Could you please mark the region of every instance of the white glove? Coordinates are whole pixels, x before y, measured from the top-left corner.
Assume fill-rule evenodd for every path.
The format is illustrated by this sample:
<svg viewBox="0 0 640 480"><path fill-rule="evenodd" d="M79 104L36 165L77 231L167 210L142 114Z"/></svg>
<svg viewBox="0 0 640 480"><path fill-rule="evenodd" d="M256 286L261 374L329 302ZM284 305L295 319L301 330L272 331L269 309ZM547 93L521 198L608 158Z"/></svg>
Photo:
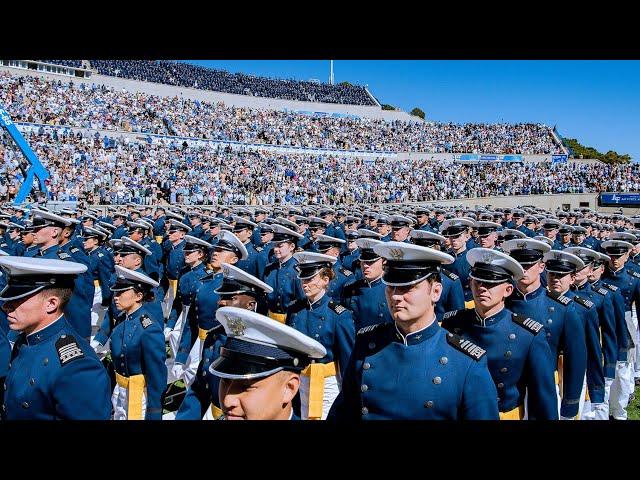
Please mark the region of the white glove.
<svg viewBox="0 0 640 480"><path fill-rule="evenodd" d="M164 334L165 340L168 340L169 336L172 331L172 329L168 327L165 327L164 330Z"/></svg>
<svg viewBox="0 0 640 480"><path fill-rule="evenodd" d="M90 342L90 345L94 350L97 354L102 353L105 349L104 345L103 345L94 339L93 338Z"/></svg>
<svg viewBox="0 0 640 480"><path fill-rule="evenodd" d="M559 420L566 420L571 421L575 420L575 417L567 417L561 416L560 415Z"/></svg>
<svg viewBox="0 0 640 480"><path fill-rule="evenodd" d="M172 374L176 379L180 379L182 376L184 372L184 366L181 364L175 364L172 368Z"/></svg>

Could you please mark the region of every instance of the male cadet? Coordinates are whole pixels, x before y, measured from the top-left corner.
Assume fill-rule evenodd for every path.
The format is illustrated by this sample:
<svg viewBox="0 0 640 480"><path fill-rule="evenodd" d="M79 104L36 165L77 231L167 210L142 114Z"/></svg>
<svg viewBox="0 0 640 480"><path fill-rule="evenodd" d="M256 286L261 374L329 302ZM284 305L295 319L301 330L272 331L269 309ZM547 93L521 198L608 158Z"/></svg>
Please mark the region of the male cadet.
<svg viewBox="0 0 640 480"><path fill-rule="evenodd" d="M413 222L410 218L400 215L391 215L390 218L391 222L392 236L392 240L396 242L403 242L408 243L408 239L411 228Z"/></svg>
<svg viewBox="0 0 640 480"><path fill-rule="evenodd" d="M332 268L335 273L335 278L330 282L327 293L336 303L341 303L343 291L346 285L355 281L355 276L353 272L344 268L339 258L341 248L345 241L341 239L324 235L318 235L316 239L316 252L331 256L336 258L336 262L334 263Z"/></svg>
<svg viewBox="0 0 640 480"><path fill-rule="evenodd" d="M393 321L386 302L385 291L385 286L382 280L384 259L372 249L382 241L359 237L356 241L360 255L359 263L363 277L346 286L343 293L344 303L352 312L356 330L375 324Z"/></svg>
<svg viewBox="0 0 640 480"><path fill-rule="evenodd" d="M316 242L317 236L325 234L328 224L324 219L315 216L311 216L309 219L309 225L308 230L310 234L309 238L310 242L305 248L305 250L316 251ZM289 226L285 227L291 229Z"/></svg>
<svg viewBox="0 0 640 480"><path fill-rule="evenodd" d="M559 230L562 226L561 222L555 219L551 218L544 218L541 222L542 229L545 237L552 241L552 250L562 250L563 248L562 244L558 240L558 236Z"/></svg>
<svg viewBox="0 0 640 480"><path fill-rule="evenodd" d="M536 234L535 227L537 220L534 216L528 214L525 218L520 228L514 229L524 233L528 237L533 238Z"/></svg>
<svg viewBox="0 0 640 480"><path fill-rule="evenodd" d="M391 241L392 239L392 228L390 224L390 216L383 214L377 215L377 232L381 234L382 236L381 240L384 242Z"/></svg>
<svg viewBox="0 0 640 480"><path fill-rule="evenodd" d="M268 311L269 317L282 323L286 322L286 310L293 302L307 298L297 277L297 272L295 268L297 261L293 258L296 248L296 243L303 238L301 234L275 223L272 227L274 231L274 253L276 260L266 266L263 281L274 289L267 297Z"/></svg>
<svg viewBox="0 0 640 480"><path fill-rule="evenodd" d="M622 232L612 232L609 238L611 240L619 240L627 242L633 246L636 242L636 236L630 233L620 231ZM630 271L640 273L640 268L634 262L630 261L631 256L635 248L632 248L627 259L625 263L625 268Z"/></svg>
<svg viewBox="0 0 640 480"><path fill-rule="evenodd" d="M359 266L360 250L356 241L360 236L356 230L347 230L345 234L347 242L347 246L346 253L341 253L341 260L344 268L353 272L356 276L357 279L362 278L362 272Z"/></svg>
<svg viewBox="0 0 640 480"><path fill-rule="evenodd" d="M564 295L562 290L558 291L547 290L542 284L541 279L545 266L543 259L545 253L551 250L549 244L531 239L515 239L503 243L504 250L523 267L523 276L516 282L514 293L506 300L506 307L514 313L534 319L545 326L545 336L553 356L553 366L558 372L557 382L560 405L559 415L564 418L572 418L578 415L580 398L587 367L587 353L584 324L570 298Z"/></svg>
<svg viewBox="0 0 640 480"><path fill-rule="evenodd" d="M192 211L187 215L191 228L190 235L199 238L204 234L204 230L201 224L202 224L201 214L197 211Z"/></svg>
<svg viewBox="0 0 640 480"><path fill-rule="evenodd" d="M198 363L195 358L188 358L191 349L198 338L203 339L203 333L198 331L198 310L194 307L196 294L201 285L201 279L207 275L205 261L209 254L210 244L196 237L185 235L184 242L185 267L179 279L178 294L174 300L173 307L164 331L165 337L169 341L172 358L176 360L170 365L173 375L177 379L182 378L186 370L194 363L194 371ZM186 377L191 379L192 375Z"/></svg>
<svg viewBox="0 0 640 480"><path fill-rule="evenodd" d="M256 261L257 272L256 277L259 278L263 278L266 265L275 260L273 253L273 249L274 245L272 240L274 235L272 224L263 222L259 224L260 232L260 239L262 243L255 248L259 252Z"/></svg>
<svg viewBox="0 0 640 480"><path fill-rule="evenodd" d="M368 326L358 330L354 349L343 378L342 389L331 409L328 419L342 421L388 419L498 419L497 392L487 368L485 353L480 347L448 332L439 326L434 309L442 289L439 277L440 265L454 262L453 258L445 253L425 247L393 241L374 245L374 252L386 260L383 277L387 304L393 321Z"/></svg>
<svg viewBox="0 0 640 480"><path fill-rule="evenodd" d="M620 361L620 350L623 345L619 345L619 353L614 381L611 386L610 399L610 415L617 420L627 420L626 408L629 402L629 396L633 394L635 386L634 376L636 357L636 353L638 349L638 333L637 310L640 303L640 273L625 268L625 264L632 249L633 245L625 241L619 240L608 240L602 243L605 254L610 258L602 278L603 282L610 286L617 287L625 300L625 319L628 333L630 337L629 344L630 348ZM634 303L636 311L632 311Z"/></svg>
<svg viewBox="0 0 640 480"><path fill-rule="evenodd" d="M341 228L337 227L334 222L335 211L329 208L326 208L320 211L319 217L328 222L324 234L344 240L344 233Z"/></svg>
<svg viewBox="0 0 640 480"><path fill-rule="evenodd" d="M252 235L251 240L254 246L254 247L258 247L262 245L261 234L261 228L260 224L266 219L267 213L266 209L260 207L254 208L254 215L253 222L259 226L254 229Z"/></svg>
<svg viewBox="0 0 640 480"><path fill-rule="evenodd" d="M441 226L441 234L450 241L451 248L446 252L455 258L453 263L442 268L457 275L460 280L463 289L465 306L463 308L473 308L473 299L469 282L470 282L469 273L471 268L466 259L468 232L469 228L474 227L474 221L469 218L462 217L458 218L445 220Z"/></svg>
<svg viewBox="0 0 640 480"><path fill-rule="evenodd" d="M584 242L586 237L587 232L586 228L577 225L573 227L572 234L571 243L570 247L578 247L593 248ZM568 246L564 248L569 248Z"/></svg>
<svg viewBox="0 0 640 480"><path fill-rule="evenodd" d="M92 328L101 324L111 299L109 291L110 285L110 279L114 271L114 259L113 254L105 249L102 245L107 236L103 232L91 227L84 227L82 237L87 255L96 259L92 273L95 288L91 315L92 317L91 322Z"/></svg>
<svg viewBox="0 0 640 480"><path fill-rule="evenodd" d="M49 212L39 211L34 214L33 224L34 230L34 242L40 250L34 256L40 257L78 262L70 253L61 250L60 241L66 228L72 224L71 220ZM91 334L91 313L94 289L93 281L90 273L85 270L74 277L75 287L70 299L65 304L65 313L70 323L81 337L87 339ZM90 263L86 261L81 263L86 266Z"/></svg>
<svg viewBox="0 0 640 480"><path fill-rule="evenodd" d="M559 251L564 249L573 246L571 240L571 236L573 231L573 227L564 223L558 230L558 235L557 240L560 245Z"/></svg>
<svg viewBox="0 0 640 480"><path fill-rule="evenodd" d="M224 329L218 321L214 320L214 326L207 331L195 377L193 382L187 390L185 397L176 415L176 420L218 419L222 414L218 397L218 391L219 377L210 374L209 368L212 362L220 356L220 347L225 341ZM272 288L249 274L232 265L223 263L222 267L223 279L222 283L215 291L219 296L218 307L234 307L252 311L262 313L261 306L265 305L266 294L271 292Z"/></svg>
<svg viewBox="0 0 640 480"><path fill-rule="evenodd" d="M292 221L296 224L296 228L289 227L287 223L279 222L276 218L276 221L271 223L278 223L299 233L304 237L298 243L298 248L302 250L308 250L312 244L311 233L309 228L310 220L306 217L298 215L294 215L291 217L295 219Z"/></svg>
<svg viewBox="0 0 640 480"><path fill-rule="evenodd" d="M239 261L236 266L253 276L257 276L258 265L257 265L259 256L262 250L262 247L256 247L252 244L251 239L254 229L258 226L253 222L240 216L234 215L233 218L234 222L232 231L244 245L248 255L247 259Z"/></svg>
<svg viewBox="0 0 640 480"><path fill-rule="evenodd" d="M434 231L429 223L429 216L430 210L424 207L418 207L415 211L417 218L417 223L415 227L416 230Z"/></svg>
<svg viewBox="0 0 640 480"><path fill-rule="evenodd" d="M152 226L143 219L139 219L136 221L127 221L128 231L128 237L144 246L151 251L151 255L145 255L144 260L144 269L148 276L154 280L159 281L163 274L162 255L162 247L154 240L147 236L152 230Z"/></svg>
<svg viewBox="0 0 640 480"><path fill-rule="evenodd" d="M478 240L477 242L481 248L492 249L496 249L497 235L497 231L500 226L499 224L494 222L488 221L479 220L474 223L474 227L477 229L478 235Z"/></svg>
<svg viewBox="0 0 640 480"><path fill-rule="evenodd" d="M581 416L583 419L608 420L609 414L608 399L605 394L605 387L611 385L615 376L615 372L618 350L616 334L616 320L614 307L607 289L602 287L594 289L589 281L593 263L599 261L600 255L590 248L578 247L569 247L562 252L572 254L581 259L585 266L575 272L572 291L586 302L588 300L593 303L596 315L591 315L592 323L588 324L586 340L588 348L587 382L588 402L584 406Z"/></svg>
<svg viewBox="0 0 640 480"><path fill-rule="evenodd" d="M177 286L180 275L185 265L184 254L183 249L185 244L184 237L186 234L191 232L191 227L172 218L166 223L168 230L167 246L165 251L166 265L165 271L168 282L163 309L165 318L168 318L174 300L177 293Z"/></svg>
<svg viewBox="0 0 640 480"><path fill-rule="evenodd" d="M127 235L126 220L127 222L127 214L123 212L116 212L113 216L113 224L116 228L112 235L112 239L119 239L123 236Z"/></svg>
<svg viewBox="0 0 640 480"><path fill-rule="evenodd" d="M164 235L165 231L166 211L164 207L158 206L155 210L154 216L153 227L153 234L158 244L162 244L162 239Z"/></svg>
<svg viewBox="0 0 640 480"><path fill-rule="evenodd" d="M445 219L444 216L447 212L441 208L435 208L434 213L435 217L430 220L430 224L432 229L437 232L440 231L440 228Z"/></svg>
<svg viewBox="0 0 640 480"><path fill-rule="evenodd" d="M24 251L21 255L27 257L32 257L37 254L38 250L38 246L34 244L34 231L32 221L25 221L25 229L21 231L21 241L24 246Z"/></svg>
<svg viewBox="0 0 640 480"><path fill-rule="evenodd" d="M489 370L497 388L500 418L506 420L524 419L526 411L528 419L558 419L558 409L554 378L553 356L547 342L543 325L530 318L516 314L505 308L505 301L514 291L513 281L519 281L525 273L518 262L504 253L485 248L476 248L466 254L471 267L471 287L474 299L474 309L446 313L441 324L444 328L478 344L487 351ZM525 394L527 399L525 410Z"/></svg>
<svg viewBox="0 0 640 480"><path fill-rule="evenodd" d="M9 370L4 385L5 390L3 410L5 419L46 420L73 420L78 419L109 420L111 413L110 382L106 371L88 344L67 321L63 311L74 287L74 277L88 269L85 265L61 260L4 256L0 258L0 266L7 277L7 284L0 293L3 311L7 314L10 330L21 332L13 348Z"/></svg>

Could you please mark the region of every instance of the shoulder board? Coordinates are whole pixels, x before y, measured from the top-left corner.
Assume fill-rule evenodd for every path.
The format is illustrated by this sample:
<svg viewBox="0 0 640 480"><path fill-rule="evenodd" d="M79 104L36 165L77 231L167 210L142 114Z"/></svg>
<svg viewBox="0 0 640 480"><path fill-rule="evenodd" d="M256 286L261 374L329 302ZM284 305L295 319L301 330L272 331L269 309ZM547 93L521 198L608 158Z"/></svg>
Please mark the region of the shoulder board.
<svg viewBox="0 0 640 480"><path fill-rule="evenodd" d="M153 322L152 321L148 315L142 315L140 318L140 320L141 324L144 329L148 328Z"/></svg>
<svg viewBox="0 0 640 480"><path fill-rule="evenodd" d="M58 251L57 254L58 258L62 260L66 260L72 258L68 253L60 251Z"/></svg>
<svg viewBox="0 0 640 480"><path fill-rule="evenodd" d="M571 298L564 295L557 295L551 292L547 292L547 296L562 304L566 306L567 305L572 302Z"/></svg>
<svg viewBox="0 0 640 480"><path fill-rule="evenodd" d="M606 288L613 292L614 292L618 291L619 287L615 285L604 282L602 282L602 285Z"/></svg>
<svg viewBox="0 0 640 480"><path fill-rule="evenodd" d="M62 335L56 342L55 346L62 367L63 366L73 361L84 357L85 356L78 344L74 336L70 335Z"/></svg>
<svg viewBox="0 0 640 480"><path fill-rule="evenodd" d="M329 302L329 307L338 314L341 314L347 310L348 309L339 304L332 301Z"/></svg>
<svg viewBox="0 0 640 480"><path fill-rule="evenodd" d="M475 360L478 361L486 354L486 350L477 345L470 341L465 339L461 336L450 333L447 333L446 337L448 342L451 346Z"/></svg>
<svg viewBox="0 0 640 480"><path fill-rule="evenodd" d="M264 247L260 246L255 247L253 248L258 252L262 252L264 249Z"/></svg>
<svg viewBox="0 0 640 480"><path fill-rule="evenodd" d="M513 322L532 333L532 334L537 335L543 327L542 324L528 317L514 313L513 312L512 318Z"/></svg>
<svg viewBox="0 0 640 480"><path fill-rule="evenodd" d="M357 335L361 335L375 330L380 327L388 323L390 324L390 322L382 322L384 323L380 323L366 326L362 328L357 331Z"/></svg>
<svg viewBox="0 0 640 480"><path fill-rule="evenodd" d="M459 277L458 275L443 268L441 270L442 275L443 274L452 280L455 281L459 279Z"/></svg>
<svg viewBox="0 0 640 480"><path fill-rule="evenodd" d="M76 247L71 247L70 250L73 253L78 253L80 250Z"/></svg>
<svg viewBox="0 0 640 480"><path fill-rule="evenodd" d="M592 308L595 304L590 300L586 299L576 295L573 297L576 302L588 309Z"/></svg>
<svg viewBox="0 0 640 480"><path fill-rule="evenodd" d="M452 310L454 311L449 311L444 314L443 319L447 319L452 318L456 316L461 312L464 312L464 310Z"/></svg>
<svg viewBox="0 0 640 480"><path fill-rule="evenodd" d="M341 268L340 271L347 277L352 275L354 273L345 268Z"/></svg>
<svg viewBox="0 0 640 480"><path fill-rule="evenodd" d="M632 270L629 270L629 273L633 276L637 278L640 278L640 273L637 272Z"/></svg>
<svg viewBox="0 0 640 480"><path fill-rule="evenodd" d="M595 287L594 291L603 296L605 296L608 294L608 290L604 288L600 287L596 288Z"/></svg>

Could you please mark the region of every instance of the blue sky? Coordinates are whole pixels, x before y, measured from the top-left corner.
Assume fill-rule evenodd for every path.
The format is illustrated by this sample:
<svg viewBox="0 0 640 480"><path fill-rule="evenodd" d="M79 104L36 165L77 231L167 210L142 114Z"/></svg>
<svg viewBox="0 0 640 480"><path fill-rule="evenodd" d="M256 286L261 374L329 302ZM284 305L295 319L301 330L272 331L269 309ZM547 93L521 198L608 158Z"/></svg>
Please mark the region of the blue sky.
<svg viewBox="0 0 640 480"><path fill-rule="evenodd" d="M416 106L424 110L428 119L461 123L470 122L541 122L551 126L556 125L563 136L578 139L581 143L594 147L603 152L610 150L630 154L636 162L640 161L640 61L496 61L366 60L335 60L334 65L335 82L347 81L368 86L381 103L388 103L407 111ZM328 81L329 60L280 60L196 61L189 62L230 71L274 77L307 80L311 78Z"/></svg>

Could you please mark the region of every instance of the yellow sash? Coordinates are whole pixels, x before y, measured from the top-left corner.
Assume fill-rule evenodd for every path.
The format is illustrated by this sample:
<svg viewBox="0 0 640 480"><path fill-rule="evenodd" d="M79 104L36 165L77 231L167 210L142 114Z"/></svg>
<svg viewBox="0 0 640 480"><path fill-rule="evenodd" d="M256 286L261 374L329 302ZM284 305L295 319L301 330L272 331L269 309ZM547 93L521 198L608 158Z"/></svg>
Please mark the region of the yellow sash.
<svg viewBox="0 0 640 480"><path fill-rule="evenodd" d="M146 384L144 376L141 374L135 375L128 377L121 375L116 372L116 380L118 385L123 388L127 389L128 393L127 418L129 420L143 420L142 415L142 411L143 395Z"/></svg>
<svg viewBox="0 0 640 480"><path fill-rule="evenodd" d="M198 338L202 341L204 341L206 338L208 332L209 331L201 328L198 328Z"/></svg>
<svg viewBox="0 0 640 480"><path fill-rule="evenodd" d="M506 412L500 412L499 415L500 420L523 420L525 411L524 405L520 405L510 411Z"/></svg>
<svg viewBox="0 0 640 480"><path fill-rule="evenodd" d="M95 288L99 288L100 286L99 280L94 280L94 286Z"/></svg>
<svg viewBox="0 0 640 480"><path fill-rule="evenodd" d="M178 281L177 279L169 279L169 284L172 291L175 299L177 293Z"/></svg>
<svg viewBox="0 0 640 480"><path fill-rule="evenodd" d="M300 374L309 377L309 398L308 403L309 405L308 420L320 420L322 416L324 389L324 378L335 376L337 372L335 362L331 362L326 364L318 363L313 363L307 366Z"/></svg>
<svg viewBox="0 0 640 480"><path fill-rule="evenodd" d="M268 317L279 322L284 324L286 320L286 313L277 313L269 311L268 312Z"/></svg>
<svg viewBox="0 0 640 480"><path fill-rule="evenodd" d="M471 301L465 301L464 305L465 307L465 309L472 309L475 307L475 303L474 300L469 300Z"/></svg>
<svg viewBox="0 0 640 480"><path fill-rule="evenodd" d="M215 405L212 402L210 408L212 416L215 420L219 419L223 414L223 411Z"/></svg>

